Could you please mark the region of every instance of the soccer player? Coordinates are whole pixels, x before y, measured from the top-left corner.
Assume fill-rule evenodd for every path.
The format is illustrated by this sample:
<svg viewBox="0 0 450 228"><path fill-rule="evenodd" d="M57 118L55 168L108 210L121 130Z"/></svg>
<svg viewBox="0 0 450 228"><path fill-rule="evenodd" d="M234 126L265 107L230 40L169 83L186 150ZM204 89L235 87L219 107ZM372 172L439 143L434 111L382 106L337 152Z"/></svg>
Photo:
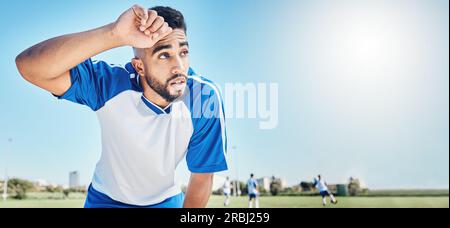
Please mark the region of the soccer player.
<svg viewBox="0 0 450 228"><path fill-rule="evenodd" d="M331 203L336 204L337 204L337 201L333 195L329 190L326 183L322 178L319 174L317 178L314 178L314 184L319 191L320 195L322 196L322 200L323 206L326 206L327 202L326 201L326 196L329 196L331 200Z"/></svg>
<svg viewBox="0 0 450 228"><path fill-rule="evenodd" d="M126 11L115 21L102 27L84 32L60 36L40 43L21 53L16 59L17 66L24 79L37 86L52 93L55 97L89 107L95 112L100 122L102 137L102 153L94 173L85 204L86 208L107 207L121 208L134 207L180 208L205 207L209 199L212 187L213 173L227 170L226 155L226 134L222 100L217 88L211 81L199 76L190 68L189 55L189 47L186 24L182 13L169 7L154 7L149 9L136 5ZM90 58L107 50L124 46L132 46L135 57L123 67L109 64L103 61L95 61ZM181 188L175 184L174 177L176 167L185 156L191 175L186 194L182 193Z"/></svg>
<svg viewBox="0 0 450 228"><path fill-rule="evenodd" d="M259 208L259 204L258 189L257 191L258 186L257 182L254 178L254 174L252 174L251 173L250 178L247 182L247 186L249 198L249 203L248 207L251 208L253 207L253 201L255 204L255 208Z"/></svg>
<svg viewBox="0 0 450 228"><path fill-rule="evenodd" d="M223 186L223 190L225 197L224 207L225 206L229 206L230 202L231 190L231 183L228 176L227 176Z"/></svg>

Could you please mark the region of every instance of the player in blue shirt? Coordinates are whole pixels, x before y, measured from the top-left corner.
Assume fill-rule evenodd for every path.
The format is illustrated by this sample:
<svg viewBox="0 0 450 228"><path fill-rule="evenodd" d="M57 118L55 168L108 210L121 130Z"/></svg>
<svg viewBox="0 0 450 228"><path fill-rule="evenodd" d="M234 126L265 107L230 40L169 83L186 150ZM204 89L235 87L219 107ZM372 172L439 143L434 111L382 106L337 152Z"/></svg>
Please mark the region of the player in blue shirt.
<svg viewBox="0 0 450 228"><path fill-rule="evenodd" d="M189 45L186 33L186 26L183 15L177 10L167 7L155 7L148 9L136 5L123 13L115 22L93 30L54 38L38 44L21 53L16 59L17 66L22 76L31 83L50 92L60 99L68 100L88 107L96 113L100 123L102 136L102 155L96 167L85 204L86 208L105 207L117 207L121 208L134 207L206 207L211 192L213 173L227 170L226 154L226 136L224 112L221 96L217 88L211 81L199 76L190 68L189 57ZM108 50L123 46L132 46L136 57L124 67L112 65L102 61L93 61L91 57ZM182 193L180 187L174 183L175 168L184 157L192 174L186 194Z"/></svg>
<svg viewBox="0 0 450 228"><path fill-rule="evenodd" d="M258 194L259 196L258 188L258 184L254 177L254 174L252 174L251 173L250 178L247 182L247 187L249 199L249 203L248 207L251 208L253 207L253 200L255 204L255 208L259 208L259 199Z"/></svg>

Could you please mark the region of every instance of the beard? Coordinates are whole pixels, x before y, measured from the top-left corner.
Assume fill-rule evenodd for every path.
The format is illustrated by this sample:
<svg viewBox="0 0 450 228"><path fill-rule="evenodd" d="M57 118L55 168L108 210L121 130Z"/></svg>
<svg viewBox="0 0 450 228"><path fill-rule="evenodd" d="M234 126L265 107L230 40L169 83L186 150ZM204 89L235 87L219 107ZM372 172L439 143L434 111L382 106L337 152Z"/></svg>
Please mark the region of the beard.
<svg viewBox="0 0 450 228"><path fill-rule="evenodd" d="M169 89L170 83L170 81L179 77L184 77L187 82L187 78L185 75L177 74L175 75L174 75L170 78L164 83L159 82L158 80L151 76L147 77L144 77L147 83L151 89L152 89L158 94L165 100L170 103L171 103L177 99L182 95L182 93L172 94L171 94Z"/></svg>

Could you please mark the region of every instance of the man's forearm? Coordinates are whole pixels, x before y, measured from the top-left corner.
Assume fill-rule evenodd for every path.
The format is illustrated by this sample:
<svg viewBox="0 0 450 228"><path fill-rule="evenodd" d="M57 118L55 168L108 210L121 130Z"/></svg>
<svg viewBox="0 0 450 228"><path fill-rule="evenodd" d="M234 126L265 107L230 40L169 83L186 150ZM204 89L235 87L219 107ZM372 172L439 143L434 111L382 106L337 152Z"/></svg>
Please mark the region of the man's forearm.
<svg viewBox="0 0 450 228"><path fill-rule="evenodd" d="M213 174L192 174L186 194L184 205L184 208L202 208L206 207L210 197L212 189L213 179Z"/></svg>
<svg viewBox="0 0 450 228"><path fill-rule="evenodd" d="M61 75L85 60L102 52L110 49L124 45L120 38L114 32L113 23L105 26L89 31L61 36L45 41L34 46L21 53L16 60L19 70L22 76L30 80L51 80Z"/></svg>

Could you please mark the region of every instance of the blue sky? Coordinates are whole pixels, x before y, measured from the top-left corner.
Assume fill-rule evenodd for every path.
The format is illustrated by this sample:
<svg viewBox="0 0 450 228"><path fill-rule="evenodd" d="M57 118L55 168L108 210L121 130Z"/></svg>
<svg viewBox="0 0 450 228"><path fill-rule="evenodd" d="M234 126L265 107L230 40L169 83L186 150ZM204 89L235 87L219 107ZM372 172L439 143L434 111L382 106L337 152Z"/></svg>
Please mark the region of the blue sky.
<svg viewBox="0 0 450 228"><path fill-rule="evenodd" d="M236 150L229 151L231 170L226 174L243 179L252 171L258 176L283 176L291 184L310 179L320 173L330 182L343 182L350 176L360 177L370 188L449 188L449 8L447 0L378 0L366 1L326 0L302 1L276 0L217 1L197 0L149 1L87 1L17 0L1 8L0 65L0 170L2 175L6 162L10 176L45 180L67 185L69 171L79 170L83 184L88 184L101 150L99 125L95 114L87 108L55 99L49 94L27 83L19 76L14 63L15 56L27 47L54 36L91 29L112 22L125 10L135 3L148 6L169 5L182 11L186 17L191 48L191 63L195 70L220 85L227 83L277 83L279 87L279 127L269 130L258 129L259 119L228 119L229 147L236 146ZM101 54L95 58L123 65L133 57L130 48L124 47ZM184 162L179 168L179 179L184 180L188 175ZM9 138L13 138L12 153L6 154Z"/></svg>

